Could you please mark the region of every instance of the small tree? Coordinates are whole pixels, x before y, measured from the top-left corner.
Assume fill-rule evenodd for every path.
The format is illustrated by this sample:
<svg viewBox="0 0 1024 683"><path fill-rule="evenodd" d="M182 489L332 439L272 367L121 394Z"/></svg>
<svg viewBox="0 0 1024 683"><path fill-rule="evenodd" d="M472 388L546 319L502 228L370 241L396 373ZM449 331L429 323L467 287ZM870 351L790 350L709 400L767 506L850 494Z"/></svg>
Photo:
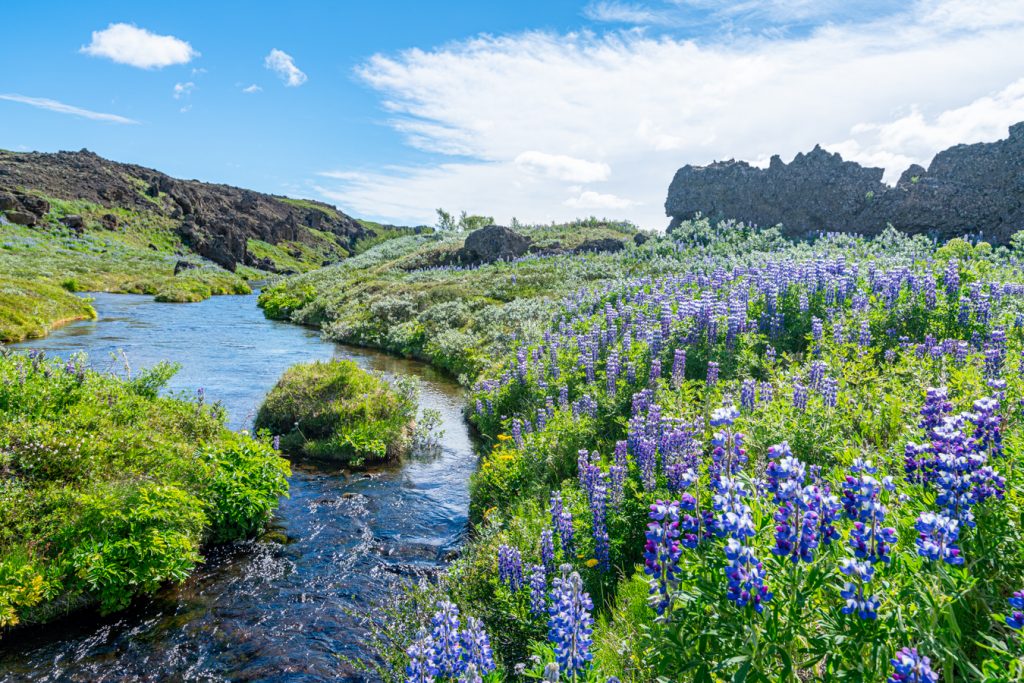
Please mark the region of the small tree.
<svg viewBox="0 0 1024 683"><path fill-rule="evenodd" d="M436 229L441 232L454 231L457 229L457 225L453 215L442 208L438 208L436 211L438 218Z"/></svg>

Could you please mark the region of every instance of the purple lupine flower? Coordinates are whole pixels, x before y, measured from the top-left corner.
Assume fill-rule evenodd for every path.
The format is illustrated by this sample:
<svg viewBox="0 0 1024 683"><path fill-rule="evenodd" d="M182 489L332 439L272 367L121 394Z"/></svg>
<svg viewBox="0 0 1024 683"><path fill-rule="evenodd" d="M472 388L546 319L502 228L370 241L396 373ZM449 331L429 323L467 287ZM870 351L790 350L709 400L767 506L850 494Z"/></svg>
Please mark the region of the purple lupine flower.
<svg viewBox="0 0 1024 683"><path fill-rule="evenodd" d="M956 544L959 532L959 522L944 515L930 512L922 512L915 526L920 535L917 541L918 554L932 561L943 561L951 565L961 565L964 561Z"/></svg>
<svg viewBox="0 0 1024 683"><path fill-rule="evenodd" d="M571 565L564 563L561 567L562 576L554 579L550 596L551 602L549 609L549 640L553 643L557 662L562 673L572 676L588 669L593 656L590 650L592 640L593 620L591 613L593 606L590 596L583 590L583 583L578 573L573 571Z"/></svg>
<svg viewBox="0 0 1024 683"><path fill-rule="evenodd" d="M740 403L742 408L748 411L752 411L756 405L756 382L752 379L744 379L741 385Z"/></svg>
<svg viewBox="0 0 1024 683"><path fill-rule="evenodd" d="M916 648L905 647L897 653L891 661L894 671L888 680L891 683L938 683L938 675L931 667L930 659L919 654Z"/></svg>
<svg viewBox="0 0 1024 683"><path fill-rule="evenodd" d="M673 388L679 388L685 378L686 354L686 349L679 348L674 350L674 355L672 371L672 384Z"/></svg>
<svg viewBox="0 0 1024 683"><path fill-rule="evenodd" d="M626 467L616 464L610 466L608 474L609 486L608 494L609 496L609 503L615 512L619 512L622 504L624 493L624 487L627 471Z"/></svg>
<svg viewBox="0 0 1024 683"><path fill-rule="evenodd" d="M710 387L714 386L718 383L719 371L719 364L713 361L708 364L706 381L706 385Z"/></svg>
<svg viewBox="0 0 1024 683"><path fill-rule="evenodd" d="M763 381L760 386L760 391L759 402L763 405L771 403L774 396L774 387L769 381Z"/></svg>
<svg viewBox="0 0 1024 683"><path fill-rule="evenodd" d="M802 412L806 410L808 399L808 388L797 380L793 385L793 405L797 410Z"/></svg>
<svg viewBox="0 0 1024 683"><path fill-rule="evenodd" d="M499 548L498 556L499 574L499 581L508 586L512 592L517 592L521 587L523 582L521 553L518 548L503 544Z"/></svg>
<svg viewBox="0 0 1024 683"><path fill-rule="evenodd" d="M645 534L646 542L644 549L645 573L651 577L651 601L659 616L663 615L672 603L668 592L678 584L678 563L681 556L679 521L679 502L658 500L650 506L648 529Z"/></svg>
<svg viewBox="0 0 1024 683"><path fill-rule="evenodd" d="M924 405L920 412L922 417L919 423L919 427L929 433L937 427L941 425L944 417L952 411L952 405L948 398L948 391L944 388L928 388L926 391L926 397Z"/></svg>
<svg viewBox="0 0 1024 683"><path fill-rule="evenodd" d="M531 604L530 608L531 614L538 615L546 613L546 603L545 601L547 588L545 567L542 565L531 565L530 579L529 583Z"/></svg>
<svg viewBox="0 0 1024 683"><path fill-rule="evenodd" d="M836 406L838 395L838 380L831 377L825 377L822 381L821 393L824 405L831 408Z"/></svg>
<svg viewBox="0 0 1024 683"><path fill-rule="evenodd" d="M550 527L546 527L541 531L540 538L540 555L542 563L548 571L554 570L554 555L553 532Z"/></svg>
<svg viewBox="0 0 1024 683"><path fill-rule="evenodd" d="M654 384L661 376L662 369L661 366L661 360L658 358L652 358L649 376L649 383Z"/></svg>
<svg viewBox="0 0 1024 683"><path fill-rule="evenodd" d="M433 642L430 637L425 631L421 629L418 638L407 648L406 653L409 658L409 663L406 668L406 683L434 683L438 671L432 658L433 648Z"/></svg>
<svg viewBox="0 0 1024 683"><path fill-rule="evenodd" d="M729 538L725 548L725 554L730 563L725 568L728 584L727 597L739 607L744 607L749 604L753 605L756 612L761 613L772 597L765 584L766 575L761 564L757 559L751 547L744 545L735 538Z"/></svg>
<svg viewBox="0 0 1024 683"><path fill-rule="evenodd" d="M493 654L489 639L482 622L473 616L467 618L465 628L461 633L462 656L463 664L467 670L473 666L479 675L486 675L495 669Z"/></svg>
<svg viewBox="0 0 1024 683"><path fill-rule="evenodd" d="M552 524L559 536L563 554L566 558L571 554L572 550L573 534L572 517L571 513L563 508L562 498L560 492L552 491L550 501L550 509L552 517Z"/></svg>
<svg viewBox="0 0 1024 683"><path fill-rule="evenodd" d="M437 603L437 610L432 618L432 646L431 657L439 675L453 677L461 671L463 655L459 629L459 608L448 600Z"/></svg>
<svg viewBox="0 0 1024 683"><path fill-rule="evenodd" d="M847 615L856 612L861 619L876 619L879 602L876 596L866 595L866 587L873 577L876 563L886 563L890 561L889 552L896 539L895 529L882 526L887 511L879 500L880 491L895 489L890 477L886 477L880 482L873 477L878 470L872 463L858 458L854 462L843 485L843 502L848 516L855 521L849 537L849 545L857 559L844 558L840 570L849 578L840 594L847 602L842 611Z"/></svg>
<svg viewBox="0 0 1024 683"><path fill-rule="evenodd" d="M847 602L841 611L845 614L851 614L856 613L862 620L876 620L879 603L877 596L866 594L866 587L874 575L874 566L867 562L859 561L849 558L842 558L839 570L848 578L839 594Z"/></svg>
<svg viewBox="0 0 1024 683"><path fill-rule="evenodd" d="M862 320L860 324L859 335L859 345L866 348L866 347L870 346L872 339L869 323L867 320Z"/></svg>
<svg viewBox="0 0 1024 683"><path fill-rule="evenodd" d="M769 365L774 364L776 360L776 349L770 345L766 347L765 354L766 360Z"/></svg>
<svg viewBox="0 0 1024 683"><path fill-rule="evenodd" d="M1005 618L1006 624L1011 628L1018 631L1024 628L1024 590L1020 591L1016 591L1007 601L1012 609L1011 614Z"/></svg>
<svg viewBox="0 0 1024 683"><path fill-rule="evenodd" d="M610 557L610 540L608 535L606 518L607 510L607 489L603 479L599 476L589 495L589 501L592 517L592 531L595 543L595 557L601 570L606 572L611 570Z"/></svg>

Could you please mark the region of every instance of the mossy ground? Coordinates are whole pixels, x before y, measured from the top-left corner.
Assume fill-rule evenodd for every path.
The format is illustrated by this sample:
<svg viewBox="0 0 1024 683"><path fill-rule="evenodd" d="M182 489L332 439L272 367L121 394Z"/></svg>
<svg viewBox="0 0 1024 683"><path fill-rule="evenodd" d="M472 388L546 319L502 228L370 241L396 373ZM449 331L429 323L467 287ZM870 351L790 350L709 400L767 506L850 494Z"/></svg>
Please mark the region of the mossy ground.
<svg viewBox="0 0 1024 683"><path fill-rule="evenodd" d="M54 284L44 281L0 277L0 340L15 341L44 336L55 327L76 320L95 318L96 312L87 301Z"/></svg>
<svg viewBox="0 0 1024 683"><path fill-rule="evenodd" d="M407 392L396 391L381 376L362 370L352 361L328 361L296 365L286 372L268 395L256 416L256 428L281 436L280 446L284 452L303 457L351 462L378 461L398 457L408 445L411 425L415 415L415 402Z"/></svg>

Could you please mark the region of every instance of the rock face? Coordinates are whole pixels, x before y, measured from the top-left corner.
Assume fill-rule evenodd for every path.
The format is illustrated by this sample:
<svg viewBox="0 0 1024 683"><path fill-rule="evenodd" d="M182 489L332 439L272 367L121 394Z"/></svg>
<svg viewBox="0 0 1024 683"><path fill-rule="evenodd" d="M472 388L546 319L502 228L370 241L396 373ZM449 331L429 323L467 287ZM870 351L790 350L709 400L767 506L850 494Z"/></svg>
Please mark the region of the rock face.
<svg viewBox="0 0 1024 683"><path fill-rule="evenodd" d="M1005 244L1013 233L1024 228L1024 121L1009 128L1009 138L995 142L955 146L937 154L927 169L915 164L905 171L894 188L882 183L883 169L863 167L816 147L810 153L797 155L789 165L774 155L767 169L755 168L744 162L726 161L703 166L686 166L678 170L670 186L665 207L674 227L698 212L716 218L729 218L764 226L780 224L785 235L800 238L823 230L878 234L890 224L908 233L925 234L944 240L970 233L997 244Z"/></svg>
<svg viewBox="0 0 1024 683"><path fill-rule="evenodd" d="M288 203L283 198L224 185L176 179L154 170L135 165L112 162L86 150L78 152L38 153L16 153L0 151L0 207L13 220L10 213L40 217L49 211L49 204L32 192L67 200L84 200L111 208L115 207L161 214L175 220L182 240L195 252L230 270L239 264L256 265L258 261L247 251L247 240L256 239L275 244L285 241L309 243L312 238L311 228L337 235L344 246L350 247L368 231L355 220L328 205L310 201ZM117 216L112 213L102 217L104 226L112 230L118 227Z"/></svg>
<svg viewBox="0 0 1024 683"><path fill-rule="evenodd" d="M465 264L472 264L489 263L499 260L507 260L517 258L527 253L531 243L530 239L506 227L497 225L490 225L467 234L463 248L458 253L459 261Z"/></svg>

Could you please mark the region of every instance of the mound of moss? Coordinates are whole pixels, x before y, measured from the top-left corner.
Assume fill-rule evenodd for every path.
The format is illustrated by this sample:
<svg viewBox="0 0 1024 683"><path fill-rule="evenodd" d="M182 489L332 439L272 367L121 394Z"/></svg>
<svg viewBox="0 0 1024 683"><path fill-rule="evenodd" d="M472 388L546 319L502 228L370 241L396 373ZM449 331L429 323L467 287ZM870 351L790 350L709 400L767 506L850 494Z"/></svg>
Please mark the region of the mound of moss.
<svg viewBox="0 0 1024 683"><path fill-rule="evenodd" d="M288 463L267 443L227 430L219 408L157 395L176 368L162 364L129 380L87 370L81 357L70 362L45 360L41 354L0 354L0 627L48 620L76 606L97 605L106 612L124 608L136 594L152 592L165 583L184 580L201 560L202 545L247 537L260 531L287 490Z"/></svg>
<svg viewBox="0 0 1024 683"><path fill-rule="evenodd" d="M360 464L365 461L382 461L399 457L408 447L416 406L414 393L406 387L394 388L379 375L362 370L354 362L342 360L301 364L289 368L268 395L256 416L256 428L279 436L281 451L292 455Z"/></svg>

